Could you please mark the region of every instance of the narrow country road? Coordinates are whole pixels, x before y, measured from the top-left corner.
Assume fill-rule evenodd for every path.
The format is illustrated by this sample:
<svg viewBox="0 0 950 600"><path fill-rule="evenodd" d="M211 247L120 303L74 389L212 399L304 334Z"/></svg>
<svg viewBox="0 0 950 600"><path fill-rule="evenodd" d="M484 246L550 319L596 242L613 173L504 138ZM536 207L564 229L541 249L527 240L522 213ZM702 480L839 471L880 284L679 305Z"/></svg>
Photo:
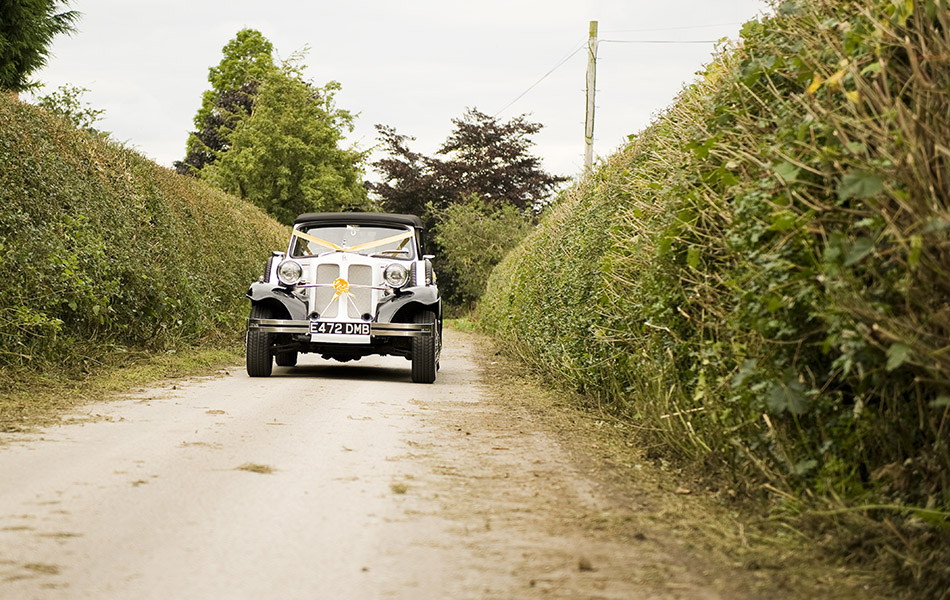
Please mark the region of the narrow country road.
<svg viewBox="0 0 950 600"><path fill-rule="evenodd" d="M0 598L310 599L717 598L756 597L755 591L654 533L633 537L590 525L620 519L638 510L635 502L610 500L527 411L495 402L475 355L475 337L448 330L440 375L436 385L410 384L407 361L391 358L339 364L305 356L298 368L276 368L273 377L253 380L238 369L209 378L167 384L124 399L86 407L72 422L31 434L4 434L0 455Z"/></svg>

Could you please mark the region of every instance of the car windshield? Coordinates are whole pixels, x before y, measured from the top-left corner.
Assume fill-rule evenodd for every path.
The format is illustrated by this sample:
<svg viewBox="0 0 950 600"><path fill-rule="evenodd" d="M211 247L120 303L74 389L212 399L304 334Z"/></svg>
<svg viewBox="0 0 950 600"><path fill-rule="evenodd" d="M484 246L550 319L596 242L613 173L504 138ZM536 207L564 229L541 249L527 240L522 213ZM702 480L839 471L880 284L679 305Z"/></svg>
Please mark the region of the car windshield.
<svg viewBox="0 0 950 600"><path fill-rule="evenodd" d="M319 255L331 252L345 252L366 255L407 260L414 259L414 234L412 228L389 227L374 225L352 225L334 224L332 225L304 225L294 231L291 246L291 256L299 258Z"/></svg>

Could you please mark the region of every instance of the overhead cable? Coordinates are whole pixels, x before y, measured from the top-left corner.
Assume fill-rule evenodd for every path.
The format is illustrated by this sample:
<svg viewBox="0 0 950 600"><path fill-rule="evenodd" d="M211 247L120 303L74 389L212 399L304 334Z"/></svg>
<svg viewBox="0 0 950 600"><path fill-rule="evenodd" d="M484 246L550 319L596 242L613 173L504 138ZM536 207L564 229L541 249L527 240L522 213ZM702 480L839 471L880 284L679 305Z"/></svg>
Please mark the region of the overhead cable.
<svg viewBox="0 0 950 600"><path fill-rule="evenodd" d="M641 44L706 44L719 42L721 40L623 40L601 39L597 43L618 43Z"/></svg>
<svg viewBox="0 0 950 600"><path fill-rule="evenodd" d="M586 47L587 43L586 39L580 43L580 44L539 79L519 95L495 113L492 117L496 117L523 97L535 87L538 85L555 71L562 66L571 58Z"/></svg>
<svg viewBox="0 0 950 600"><path fill-rule="evenodd" d="M539 79L506 105L492 115L492 118L496 117L527 94L555 71L566 63L571 58L587 46L588 40L584 39L580 44ZM716 43L722 40L623 40L599 39L598 43L650 44L705 44ZM694 27L683 27L681 28L668 28L671 29L690 29ZM612 33L621 33L616 31Z"/></svg>
<svg viewBox="0 0 950 600"><path fill-rule="evenodd" d="M605 31L602 33L609 33L613 34L618 33L634 33L651 32L698 29L730 26L741 25L741 22L734 22L730 23L726 23L702 25L673 27L637 29L623 30L613 30Z"/></svg>

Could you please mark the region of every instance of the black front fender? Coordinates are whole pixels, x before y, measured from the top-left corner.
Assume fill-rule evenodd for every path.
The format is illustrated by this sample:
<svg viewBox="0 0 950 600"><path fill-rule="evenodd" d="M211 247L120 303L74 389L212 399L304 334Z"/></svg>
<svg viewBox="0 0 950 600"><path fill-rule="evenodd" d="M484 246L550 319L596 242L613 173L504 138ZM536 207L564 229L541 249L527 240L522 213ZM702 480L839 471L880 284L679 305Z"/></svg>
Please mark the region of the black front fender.
<svg viewBox="0 0 950 600"><path fill-rule="evenodd" d="M402 309L413 304L433 310L441 321L441 300L437 288L433 286L420 286L406 289L401 293L392 297L386 302L378 306L376 321L382 323L391 323L396 314Z"/></svg>
<svg viewBox="0 0 950 600"><path fill-rule="evenodd" d="M253 304L262 303L278 304L282 306L291 320L304 320L308 319L306 303L295 296L284 287L270 283L260 283L259 282L251 285L246 294Z"/></svg>

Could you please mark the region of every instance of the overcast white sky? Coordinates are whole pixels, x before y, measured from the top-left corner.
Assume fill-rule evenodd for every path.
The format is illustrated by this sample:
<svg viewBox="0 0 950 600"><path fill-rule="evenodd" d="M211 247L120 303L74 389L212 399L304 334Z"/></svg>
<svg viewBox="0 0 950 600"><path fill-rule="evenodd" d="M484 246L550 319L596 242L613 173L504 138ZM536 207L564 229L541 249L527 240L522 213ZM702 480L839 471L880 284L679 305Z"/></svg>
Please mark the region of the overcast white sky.
<svg viewBox="0 0 950 600"><path fill-rule="evenodd" d="M183 157L186 138L207 83L208 69L220 61L222 47L243 27L261 30L283 58L309 45L307 74L318 86L334 79L342 84L337 106L359 114L351 141L366 150L376 143L374 124L385 124L417 139L412 149L432 155L452 129L451 119L459 117L470 107L506 119L525 114L545 127L534 139L545 170L562 175L577 175L583 167L586 51L580 50L513 105L506 106L587 41L589 20L599 20L595 152L599 157L615 151L630 134L642 130L709 61L715 44L660 44L626 43L632 40L712 40L737 37L741 24L767 11L766 0L278 0L73 0L69 7L82 13L75 36L55 38L48 66L33 77L47 85L44 94L66 83L91 89L84 97L94 108L106 109L99 127L166 167Z"/></svg>

